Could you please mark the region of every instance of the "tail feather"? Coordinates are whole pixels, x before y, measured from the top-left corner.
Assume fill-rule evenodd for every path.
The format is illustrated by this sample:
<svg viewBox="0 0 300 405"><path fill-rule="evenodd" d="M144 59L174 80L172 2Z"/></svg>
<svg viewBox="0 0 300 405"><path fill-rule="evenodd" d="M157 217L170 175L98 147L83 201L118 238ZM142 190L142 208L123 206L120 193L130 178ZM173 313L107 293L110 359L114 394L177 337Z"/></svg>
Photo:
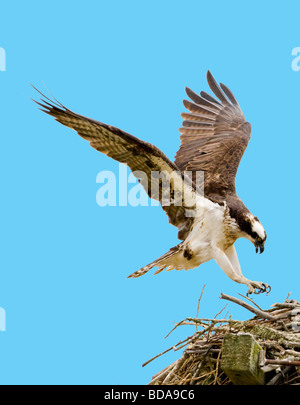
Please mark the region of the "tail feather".
<svg viewBox="0 0 300 405"><path fill-rule="evenodd" d="M128 276L127 278L136 278L141 276L145 274L151 269L155 266L154 262L145 266Z"/></svg>
<svg viewBox="0 0 300 405"><path fill-rule="evenodd" d="M152 274L156 275L163 271L164 270L166 266L160 266L157 271L156 271Z"/></svg>
<svg viewBox="0 0 300 405"><path fill-rule="evenodd" d="M172 256L177 254L181 249L181 247L182 243L172 248L166 253L151 263L145 266L128 276L127 278L136 278L141 276L145 274L154 267L158 267L158 270L153 274L158 274L164 270L167 266L167 270L171 270L173 267L171 263L170 262L170 258L172 261Z"/></svg>

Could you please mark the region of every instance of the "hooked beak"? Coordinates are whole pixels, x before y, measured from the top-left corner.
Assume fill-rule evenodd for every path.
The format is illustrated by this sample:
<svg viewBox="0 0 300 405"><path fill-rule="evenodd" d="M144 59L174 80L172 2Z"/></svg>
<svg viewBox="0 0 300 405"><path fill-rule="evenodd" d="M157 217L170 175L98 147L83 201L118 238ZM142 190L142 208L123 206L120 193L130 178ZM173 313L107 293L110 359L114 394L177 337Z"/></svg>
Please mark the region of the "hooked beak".
<svg viewBox="0 0 300 405"><path fill-rule="evenodd" d="M258 253L260 254L264 252L264 244L257 244L255 245L256 253L260 252Z"/></svg>

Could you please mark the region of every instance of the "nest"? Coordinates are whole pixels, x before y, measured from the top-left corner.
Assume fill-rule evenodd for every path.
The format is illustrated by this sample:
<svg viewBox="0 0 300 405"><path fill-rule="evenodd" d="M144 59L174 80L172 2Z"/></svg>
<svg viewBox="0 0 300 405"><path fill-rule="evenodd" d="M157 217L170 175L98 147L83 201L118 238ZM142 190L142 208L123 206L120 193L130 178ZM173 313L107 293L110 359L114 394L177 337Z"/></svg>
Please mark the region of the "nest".
<svg viewBox="0 0 300 405"><path fill-rule="evenodd" d="M175 329L182 325L189 325L196 328L196 332L148 361L143 366L160 356L172 350L178 351L184 349L182 357L155 375L148 385L228 385L233 383L222 369L222 355L224 336L229 333L234 335L245 334L251 334L261 348L259 352L259 360L257 366L260 371L264 373L264 385L300 385L300 301L287 299L282 303L274 303L270 309L263 310L250 298L244 297L247 301L221 294L221 298L233 302L246 308L256 315L250 319L245 321L234 320L227 314L221 320L220 315L226 307L213 318L198 318L199 306L203 290L198 302L198 309L196 318L187 318L177 324L167 336Z"/></svg>

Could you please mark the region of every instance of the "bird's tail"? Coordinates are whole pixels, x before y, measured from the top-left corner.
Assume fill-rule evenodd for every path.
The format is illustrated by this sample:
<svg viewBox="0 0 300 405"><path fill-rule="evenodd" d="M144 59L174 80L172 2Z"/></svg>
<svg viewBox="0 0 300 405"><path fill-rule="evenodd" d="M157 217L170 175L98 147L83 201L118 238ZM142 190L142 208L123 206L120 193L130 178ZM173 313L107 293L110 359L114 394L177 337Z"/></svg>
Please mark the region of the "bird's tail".
<svg viewBox="0 0 300 405"><path fill-rule="evenodd" d="M171 270L174 268L174 256L178 254L182 249L182 243L180 243L180 244L172 248L166 253L151 263L145 266L128 276L127 278L136 278L141 276L145 274L154 267L158 267L158 270L153 274L157 274L164 270L164 269Z"/></svg>

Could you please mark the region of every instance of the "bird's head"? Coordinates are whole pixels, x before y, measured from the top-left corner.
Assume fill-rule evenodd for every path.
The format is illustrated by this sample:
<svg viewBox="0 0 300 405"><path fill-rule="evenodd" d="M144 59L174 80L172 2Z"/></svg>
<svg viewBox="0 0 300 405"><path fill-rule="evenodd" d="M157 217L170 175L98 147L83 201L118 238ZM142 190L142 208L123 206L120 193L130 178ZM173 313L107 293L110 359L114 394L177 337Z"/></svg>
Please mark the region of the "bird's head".
<svg viewBox="0 0 300 405"><path fill-rule="evenodd" d="M245 237L253 243L255 247L256 251L256 253L263 253L264 249L264 247L267 237L266 231L257 217L252 215L247 216L246 222L247 224L245 231Z"/></svg>

